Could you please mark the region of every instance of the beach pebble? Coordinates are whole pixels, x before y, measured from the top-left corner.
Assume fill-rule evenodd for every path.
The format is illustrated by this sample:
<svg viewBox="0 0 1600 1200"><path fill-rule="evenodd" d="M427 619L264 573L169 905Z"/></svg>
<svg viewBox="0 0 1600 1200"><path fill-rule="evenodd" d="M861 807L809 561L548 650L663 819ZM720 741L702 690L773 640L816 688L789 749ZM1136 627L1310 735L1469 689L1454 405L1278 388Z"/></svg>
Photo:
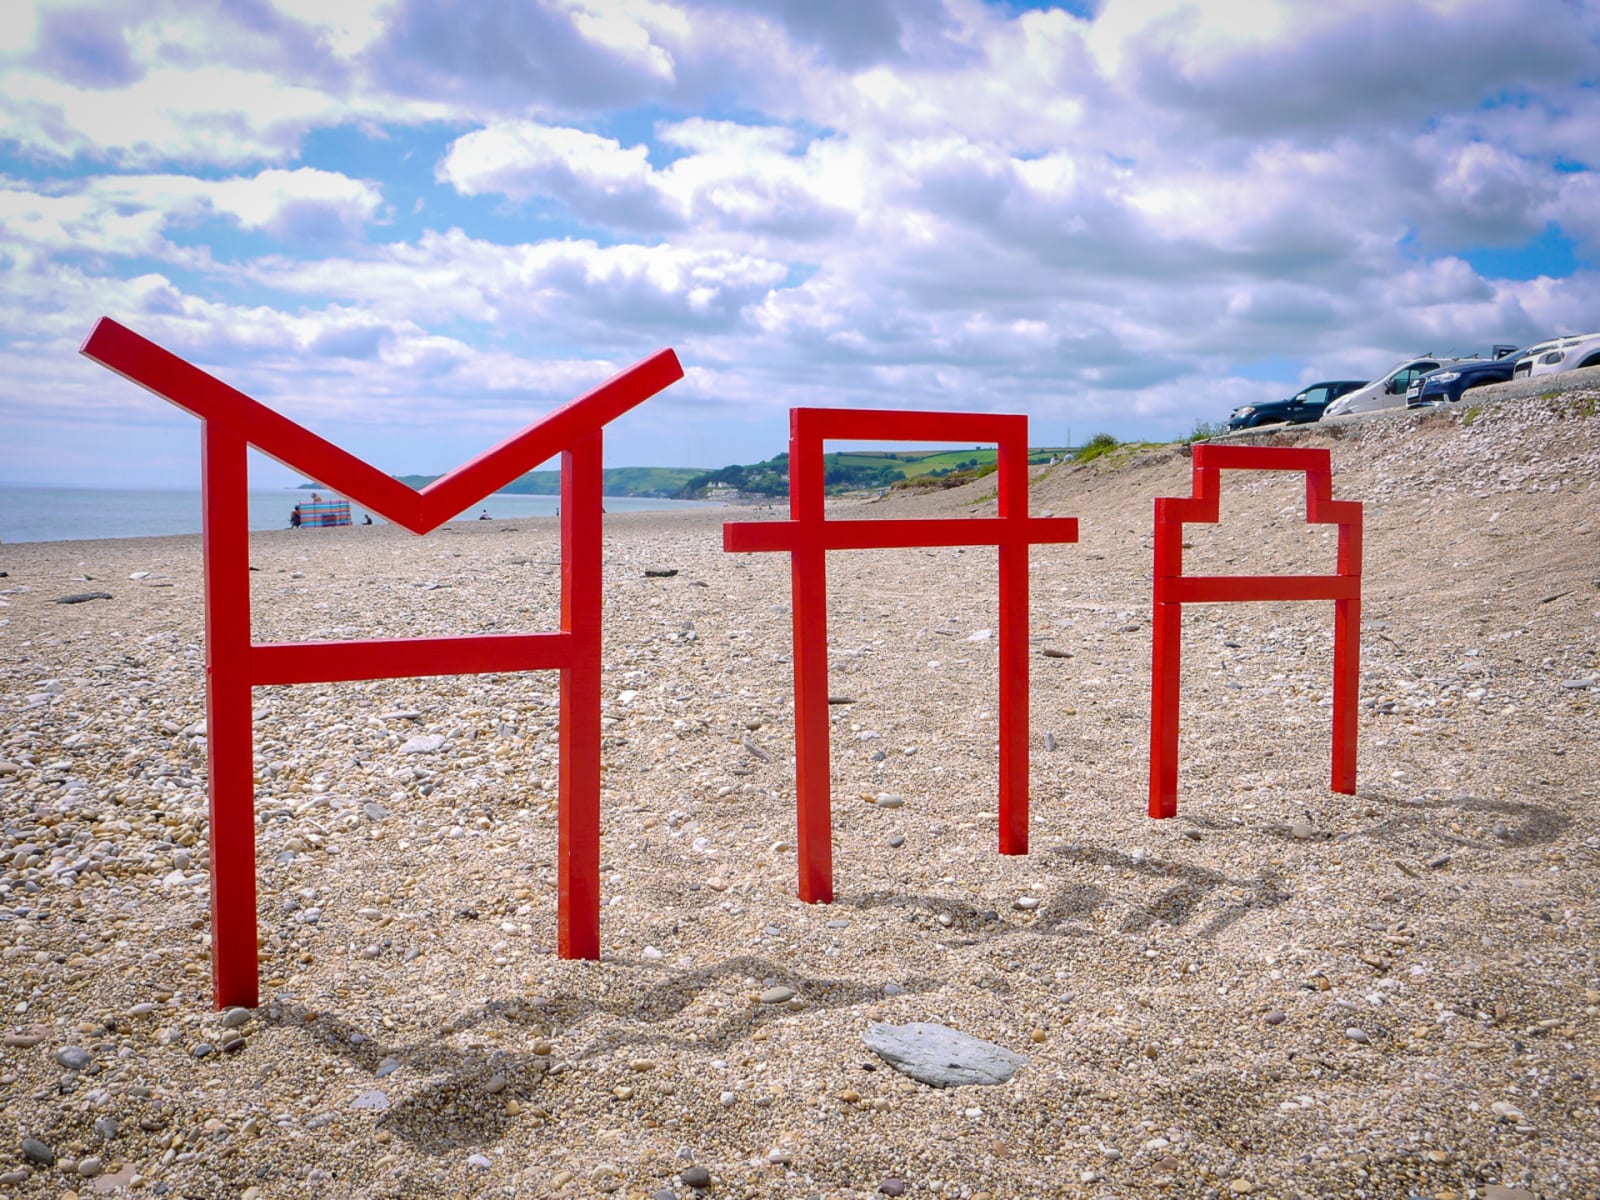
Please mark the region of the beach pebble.
<svg viewBox="0 0 1600 1200"><path fill-rule="evenodd" d="M795 989L780 985L767 989L760 994L760 1002L764 1004L775 1004L787 1002L796 995Z"/></svg>
<svg viewBox="0 0 1600 1200"><path fill-rule="evenodd" d="M72 605L97 600L111 600L115 598L109 593L101 592L88 592L72 594L57 598L54 602L58 604Z"/></svg>
<svg viewBox="0 0 1600 1200"><path fill-rule="evenodd" d="M446 738L442 735L430 734L414 736L401 745L399 752L405 754L425 754L437 752L446 744Z"/></svg>
<svg viewBox="0 0 1600 1200"><path fill-rule="evenodd" d="M482 1170L488 1170L492 1165L492 1161L486 1156L480 1153L474 1153L468 1157L467 1164L472 1167Z"/></svg>
<svg viewBox="0 0 1600 1200"><path fill-rule="evenodd" d="M709 1170L702 1166L695 1165L684 1168L680 1174L681 1182L686 1186L698 1189L707 1189L711 1183L711 1175Z"/></svg>
<svg viewBox="0 0 1600 1200"><path fill-rule="evenodd" d="M26 1160L37 1165L46 1166L51 1166L55 1164L56 1160L53 1150L41 1141L30 1137L24 1137L21 1141L20 1148L23 1155Z"/></svg>
<svg viewBox="0 0 1600 1200"><path fill-rule="evenodd" d="M67 1046L57 1051L54 1056L56 1062L67 1070L76 1072L81 1071L88 1067L92 1060L87 1051L77 1046Z"/></svg>
<svg viewBox="0 0 1600 1200"><path fill-rule="evenodd" d="M879 1023L870 1024L862 1039L866 1046L901 1073L935 1087L1002 1084L1029 1063L1028 1059L1005 1048L935 1023L913 1022L901 1026Z"/></svg>
<svg viewBox="0 0 1600 1200"><path fill-rule="evenodd" d="M222 1027L226 1029L232 1029L240 1027L250 1020L252 1013L250 1009L242 1007L233 1007L226 1010L223 1014L221 1020Z"/></svg>
<svg viewBox="0 0 1600 1200"><path fill-rule="evenodd" d="M388 810L379 804L372 802L363 803L363 813L372 821L379 822L387 819L390 815Z"/></svg>
<svg viewBox="0 0 1600 1200"><path fill-rule="evenodd" d="M352 1107L358 1110L373 1111L386 1111L390 1105L390 1101L385 1091L374 1089L359 1094L352 1102Z"/></svg>
<svg viewBox="0 0 1600 1200"><path fill-rule="evenodd" d="M1350 1027L1345 1030L1345 1035L1350 1040L1362 1044L1366 1044L1370 1042L1370 1037L1365 1030L1358 1027Z"/></svg>
<svg viewBox="0 0 1600 1200"><path fill-rule="evenodd" d="M100 1117L94 1122L92 1127L95 1133L105 1141L109 1141L115 1138L119 1130L119 1123L115 1117Z"/></svg>
<svg viewBox="0 0 1600 1200"><path fill-rule="evenodd" d="M882 1181L877 1190L881 1194L892 1197L899 1197L905 1195L908 1185L897 1177L889 1177Z"/></svg>
<svg viewBox="0 0 1600 1200"><path fill-rule="evenodd" d="M1313 837L1315 831L1313 825L1308 822L1303 821L1292 824L1290 828L1291 835L1298 840L1307 840Z"/></svg>
<svg viewBox="0 0 1600 1200"><path fill-rule="evenodd" d="M103 1163L99 1157L91 1155L79 1160L76 1168L79 1176L85 1178L93 1178L101 1174Z"/></svg>
<svg viewBox="0 0 1600 1200"><path fill-rule="evenodd" d="M1267 1025L1272 1026L1280 1025L1287 1019L1285 1012L1276 1010L1268 1013L1263 1020Z"/></svg>
<svg viewBox="0 0 1600 1200"><path fill-rule="evenodd" d="M1033 911L1039 907L1040 901L1034 897L1023 896L1014 901L1014 908L1021 911Z"/></svg>
<svg viewBox="0 0 1600 1200"><path fill-rule="evenodd" d="M902 835L893 835L888 840L888 845L892 848L899 848L905 845L907 839Z"/></svg>

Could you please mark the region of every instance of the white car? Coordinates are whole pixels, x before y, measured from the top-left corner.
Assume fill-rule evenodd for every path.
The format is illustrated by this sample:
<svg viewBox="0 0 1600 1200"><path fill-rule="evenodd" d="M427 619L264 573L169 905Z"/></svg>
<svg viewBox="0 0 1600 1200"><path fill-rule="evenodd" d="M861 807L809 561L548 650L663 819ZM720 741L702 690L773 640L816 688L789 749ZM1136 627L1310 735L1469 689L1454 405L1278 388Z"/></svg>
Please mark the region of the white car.
<svg viewBox="0 0 1600 1200"><path fill-rule="evenodd" d="M1406 407L1406 391L1412 381L1458 359L1433 356L1422 356L1404 360L1364 387L1336 399L1325 408L1320 419Z"/></svg>
<svg viewBox="0 0 1600 1200"><path fill-rule="evenodd" d="M1516 363L1513 378L1554 373L1600 365L1600 332L1583 335L1566 336L1533 348Z"/></svg>

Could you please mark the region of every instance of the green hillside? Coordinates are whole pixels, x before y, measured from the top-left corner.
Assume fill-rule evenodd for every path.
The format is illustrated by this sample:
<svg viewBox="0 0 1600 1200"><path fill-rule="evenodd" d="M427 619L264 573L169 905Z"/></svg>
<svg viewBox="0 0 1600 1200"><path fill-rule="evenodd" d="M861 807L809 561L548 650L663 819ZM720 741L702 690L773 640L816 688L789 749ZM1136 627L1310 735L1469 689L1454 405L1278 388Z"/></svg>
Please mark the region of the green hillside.
<svg viewBox="0 0 1600 1200"><path fill-rule="evenodd" d="M692 468L636 467L607 468L603 472L603 490L605 495L660 498L671 498L679 494L687 483L701 473ZM560 492L560 474L558 470L551 469L530 472L502 488L501 493L554 495ZM437 475L403 475L396 478L414 488L422 488L441 477Z"/></svg>
<svg viewBox="0 0 1600 1200"><path fill-rule="evenodd" d="M998 455L994 447L976 447L957 450L931 451L857 451L824 453L823 457L824 485L829 493L890 487L909 481L975 477L994 469ZM734 465L693 476L676 495L680 498L702 498L718 485L738 491L741 495L768 496L786 495L788 490L788 456L785 452L758 464ZM1053 456L1065 456L1070 452L1063 448L1034 448L1029 451L1029 464L1047 463Z"/></svg>

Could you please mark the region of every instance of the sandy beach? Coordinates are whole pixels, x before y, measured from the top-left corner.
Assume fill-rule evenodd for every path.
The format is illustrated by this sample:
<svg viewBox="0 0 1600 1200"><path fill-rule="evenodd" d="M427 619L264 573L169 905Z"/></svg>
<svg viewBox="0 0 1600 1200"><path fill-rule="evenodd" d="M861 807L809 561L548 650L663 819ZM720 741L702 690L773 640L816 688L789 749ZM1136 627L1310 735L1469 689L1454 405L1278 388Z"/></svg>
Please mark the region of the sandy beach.
<svg viewBox="0 0 1600 1200"><path fill-rule="evenodd" d="M1359 787L1354 797L1328 791L1332 621L1330 604L1191 605L1185 616L1180 816L1148 820L1152 500L1189 494L1190 459L1180 447L1039 471L1031 511L1080 518L1080 542L1031 551L1031 853L996 853L996 586L992 549L859 552L829 558L832 723L835 903L797 901L788 558L722 552L721 521L781 515L748 509L609 515L606 525L602 960L556 958L556 677L546 673L259 689L255 697L261 1007L225 1016L210 1009L202 581L198 537L0 545L0 1194L207 1197L1085 1197L1594 1197L1600 1195L1600 427L1592 391L1284 434L1278 441L1332 450L1335 496L1366 505ZM250 550L258 641L554 629L560 594L555 521L463 522L421 539L388 527L257 533ZM1306 525L1299 477L1228 476L1219 526L1192 529L1186 561L1197 574L1331 571L1332 531ZM1029 1058L1007 1084L935 1089L899 1074L861 1042L870 1023L938 1022ZM992 479L945 492L835 505L835 519L993 514Z"/></svg>

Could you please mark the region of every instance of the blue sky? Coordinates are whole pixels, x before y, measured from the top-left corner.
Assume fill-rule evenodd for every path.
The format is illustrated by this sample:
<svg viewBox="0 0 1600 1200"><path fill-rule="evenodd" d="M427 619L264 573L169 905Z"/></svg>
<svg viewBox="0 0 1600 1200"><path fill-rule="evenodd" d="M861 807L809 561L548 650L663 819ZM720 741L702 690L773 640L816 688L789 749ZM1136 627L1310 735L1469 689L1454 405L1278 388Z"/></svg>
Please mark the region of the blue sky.
<svg viewBox="0 0 1600 1200"><path fill-rule="evenodd" d="M1167 438L1318 379L1373 376L1412 352L1467 352L1600 327L1600 5L1588 0L1111 1L1060 6L954 0L263 0L10 3L0 52L0 481L187 486L199 480L196 423L75 353L96 318L108 314L393 473L444 471L658 347L675 347L688 377L608 431L608 464L717 466L782 450L792 405L841 405L1028 412L1036 445L1088 437ZM293 477L262 460L253 479L267 486Z"/></svg>

